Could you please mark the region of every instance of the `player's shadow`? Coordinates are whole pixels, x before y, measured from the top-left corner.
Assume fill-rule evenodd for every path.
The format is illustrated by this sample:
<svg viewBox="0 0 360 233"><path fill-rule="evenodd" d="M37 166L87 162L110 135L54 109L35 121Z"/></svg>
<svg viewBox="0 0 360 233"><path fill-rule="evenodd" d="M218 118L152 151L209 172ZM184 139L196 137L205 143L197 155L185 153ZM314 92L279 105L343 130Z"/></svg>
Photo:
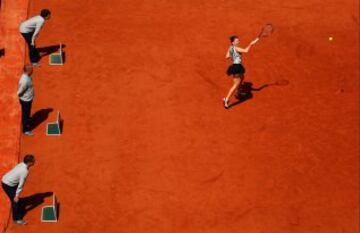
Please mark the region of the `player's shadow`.
<svg viewBox="0 0 360 233"><path fill-rule="evenodd" d="M37 50L39 53L41 58L49 55L53 53L59 52L60 46L61 45L51 45L53 46L49 46L37 48ZM64 48L67 46L64 44L62 44L62 48Z"/></svg>
<svg viewBox="0 0 360 233"><path fill-rule="evenodd" d="M2 48L0 50L0 57L6 56L5 55L5 50L6 49Z"/></svg>
<svg viewBox="0 0 360 233"><path fill-rule="evenodd" d="M237 101L229 105L229 108L235 107L237 105L249 100L253 98L253 92L256 91L260 91L264 89L265 88L270 86L270 84L265 84L259 87L260 88L255 88L253 87L253 83L249 82L244 82L239 88L235 96L237 99Z"/></svg>
<svg viewBox="0 0 360 233"><path fill-rule="evenodd" d="M45 193L40 193L34 194L30 196L24 197L19 199L19 206L22 219L29 211L44 203L45 198L49 197L53 195L53 192L43 192Z"/></svg>
<svg viewBox="0 0 360 233"><path fill-rule="evenodd" d="M46 121L49 115L53 110L52 108L47 108L45 109L41 109L36 112L36 114L35 112L31 118L31 130L32 130L39 126L42 122Z"/></svg>

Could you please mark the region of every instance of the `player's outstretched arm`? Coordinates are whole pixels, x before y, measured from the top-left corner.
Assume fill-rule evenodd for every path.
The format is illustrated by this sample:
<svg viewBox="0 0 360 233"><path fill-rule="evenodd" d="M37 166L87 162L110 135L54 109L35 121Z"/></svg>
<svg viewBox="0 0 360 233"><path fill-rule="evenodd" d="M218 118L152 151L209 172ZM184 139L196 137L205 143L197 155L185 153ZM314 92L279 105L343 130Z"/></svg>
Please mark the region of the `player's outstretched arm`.
<svg viewBox="0 0 360 233"><path fill-rule="evenodd" d="M249 52L251 47L256 44L259 40L259 38L254 39L253 41L251 41L249 45L245 48L236 47L236 50L241 53L245 53Z"/></svg>

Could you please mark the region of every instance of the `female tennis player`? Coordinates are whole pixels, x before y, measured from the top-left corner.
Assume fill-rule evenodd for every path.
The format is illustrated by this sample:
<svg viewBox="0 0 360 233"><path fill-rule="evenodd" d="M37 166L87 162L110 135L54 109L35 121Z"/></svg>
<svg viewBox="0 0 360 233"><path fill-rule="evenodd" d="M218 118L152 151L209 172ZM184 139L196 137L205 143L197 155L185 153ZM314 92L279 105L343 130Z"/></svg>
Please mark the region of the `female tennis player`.
<svg viewBox="0 0 360 233"><path fill-rule="evenodd" d="M249 52L251 47L259 41L259 37L258 37L249 44L246 48L242 48L238 47L239 43L239 40L237 36L231 36L230 39L231 45L228 50L226 55L226 59L231 58L233 62L234 63L228 67L227 71L227 75L233 77L233 85L230 89L227 95L223 100L224 106L227 109L229 106L229 100L230 98L239 87L242 83L244 79L245 68L242 64L242 53L246 53Z"/></svg>

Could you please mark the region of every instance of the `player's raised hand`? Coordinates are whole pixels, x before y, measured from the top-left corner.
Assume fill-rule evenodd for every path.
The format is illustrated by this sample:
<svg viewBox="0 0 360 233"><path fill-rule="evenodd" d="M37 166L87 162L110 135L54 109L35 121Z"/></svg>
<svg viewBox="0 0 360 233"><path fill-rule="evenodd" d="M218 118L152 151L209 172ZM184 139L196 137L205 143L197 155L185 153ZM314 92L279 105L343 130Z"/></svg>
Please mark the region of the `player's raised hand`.
<svg viewBox="0 0 360 233"><path fill-rule="evenodd" d="M255 45L259 40L258 36L257 38L253 40L250 44L253 45Z"/></svg>

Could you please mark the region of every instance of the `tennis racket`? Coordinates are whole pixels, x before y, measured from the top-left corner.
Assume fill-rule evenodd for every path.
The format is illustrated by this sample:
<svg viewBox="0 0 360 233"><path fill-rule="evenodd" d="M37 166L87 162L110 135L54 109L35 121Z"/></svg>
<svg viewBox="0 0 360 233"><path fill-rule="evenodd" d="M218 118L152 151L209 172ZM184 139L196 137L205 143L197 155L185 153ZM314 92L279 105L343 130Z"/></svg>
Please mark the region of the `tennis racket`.
<svg viewBox="0 0 360 233"><path fill-rule="evenodd" d="M257 38L261 39L260 38L271 36L270 35L273 33L274 29L274 28L272 24L266 24L261 30Z"/></svg>

